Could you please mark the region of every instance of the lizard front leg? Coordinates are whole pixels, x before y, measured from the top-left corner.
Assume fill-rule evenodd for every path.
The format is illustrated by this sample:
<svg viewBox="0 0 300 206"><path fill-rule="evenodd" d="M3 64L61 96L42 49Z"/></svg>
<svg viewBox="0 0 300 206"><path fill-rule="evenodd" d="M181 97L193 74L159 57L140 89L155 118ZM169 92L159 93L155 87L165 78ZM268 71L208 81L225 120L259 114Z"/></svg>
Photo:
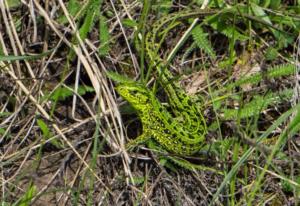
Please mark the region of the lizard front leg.
<svg viewBox="0 0 300 206"><path fill-rule="evenodd" d="M142 144L150 140L151 139L151 135L149 133L145 133L144 131L144 133L133 140L129 141L126 145L125 148L128 150L130 150L141 144Z"/></svg>

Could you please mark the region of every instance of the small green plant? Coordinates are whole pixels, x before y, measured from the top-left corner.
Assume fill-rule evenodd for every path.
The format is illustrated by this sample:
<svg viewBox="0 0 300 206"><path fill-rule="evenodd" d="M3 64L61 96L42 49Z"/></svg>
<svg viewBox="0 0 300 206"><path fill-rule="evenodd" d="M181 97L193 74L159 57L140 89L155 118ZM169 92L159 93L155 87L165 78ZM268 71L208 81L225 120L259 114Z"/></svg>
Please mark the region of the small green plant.
<svg viewBox="0 0 300 206"><path fill-rule="evenodd" d="M106 19L102 14L99 19L99 38L100 42L99 53L100 56L103 56L107 55L110 49L109 43L110 41L110 37L108 27L106 21Z"/></svg>
<svg viewBox="0 0 300 206"><path fill-rule="evenodd" d="M299 197L300 193L300 187L298 187L290 183L289 181L281 179L281 183L282 187L285 192L291 192L296 191L296 193ZM297 177L291 178L289 179L294 179L296 183L297 182L300 186L300 176L295 176Z"/></svg>
<svg viewBox="0 0 300 206"><path fill-rule="evenodd" d="M258 83L262 81L264 77L265 78L270 79L283 77L285 76L289 76L293 74L295 70L295 65L293 64L281 64L283 65L279 65L272 67L274 68L270 68L265 72L259 72L254 74L240 79L234 83L228 85L227 88L230 89L234 87L241 86L246 84L250 84L253 85Z"/></svg>
<svg viewBox="0 0 300 206"><path fill-rule="evenodd" d="M13 204L11 205L16 206L26 206L30 205L31 202L37 192L37 190L36 186L32 183L30 183L26 191L25 190L25 194L17 201Z"/></svg>
<svg viewBox="0 0 300 206"><path fill-rule="evenodd" d="M52 137L53 136L54 136L50 131L50 130L45 122L41 119L37 119L37 123L41 130L44 138L44 141L46 141ZM56 139L51 139L50 143L57 147L58 148L63 148L63 144L59 141Z"/></svg>
<svg viewBox="0 0 300 206"><path fill-rule="evenodd" d="M56 90L46 97L49 99L55 102L58 101L63 101L70 97L74 95L74 91L67 87L58 87ZM77 94L81 96L84 95L89 92L94 92L94 88L86 85L81 85L78 87Z"/></svg>
<svg viewBox="0 0 300 206"><path fill-rule="evenodd" d="M246 118L257 115L263 110L267 108L268 106L273 105L280 102L287 101L291 98L293 94L293 90L291 89L287 89L281 92L269 92L268 94L264 95L254 95L252 100L249 102L244 104L241 108L237 109L222 109L222 110L224 114L224 119L229 120L229 119Z"/></svg>
<svg viewBox="0 0 300 206"><path fill-rule="evenodd" d="M192 31L192 35L194 40L196 44L199 48L204 50L204 52L208 54L210 58L211 57L214 61L216 58L216 54L213 47L212 46L210 42L207 38L208 34L204 32L202 28L200 26L196 26Z"/></svg>

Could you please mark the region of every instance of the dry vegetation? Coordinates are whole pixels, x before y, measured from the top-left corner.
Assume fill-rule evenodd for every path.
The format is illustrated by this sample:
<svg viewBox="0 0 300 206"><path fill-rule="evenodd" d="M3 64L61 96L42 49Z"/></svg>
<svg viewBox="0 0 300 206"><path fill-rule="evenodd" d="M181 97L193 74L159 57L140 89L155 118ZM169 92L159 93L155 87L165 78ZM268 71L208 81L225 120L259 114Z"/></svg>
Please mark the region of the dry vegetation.
<svg viewBox="0 0 300 206"><path fill-rule="evenodd" d="M266 25L255 26L257 18L250 22L227 20L228 24L237 25L234 37L230 36L229 30L217 28L213 21L204 26L205 34L198 38L197 29L175 55L169 68L178 78L187 92L200 97L210 131L206 138L208 146L220 141L219 146L212 146L207 154L191 158L191 162L208 166L224 172L223 175L208 171L191 171L168 162L164 155L151 150L145 144L131 151L125 149L126 142L142 133L142 126L134 111L114 90L114 83L106 77L106 71L114 71L148 83L150 89L157 81L155 70L147 76L149 62L141 40L157 18L189 8L218 7L211 2L207 5L201 1L144 1L52 0L0 0L0 171L1 205L195 205L300 205L300 147L298 103L298 75L293 75L294 67L284 65L296 65L299 49L297 37L300 26L299 1L264 1L256 5L255 1L238 1L249 5L258 13L264 8L269 12L273 28L269 29ZM188 20L170 32L159 52L164 60L176 45L190 25ZM269 68L282 69L288 74L274 76L268 74ZM159 86L157 97L164 103L167 99ZM290 35L282 36L275 28L286 31ZM246 78L259 73L258 81ZM239 2L226 1L226 5L234 5ZM259 145L255 142L258 138L264 139ZM275 12L279 16L271 17ZM281 20L286 15L290 18Z"/></svg>

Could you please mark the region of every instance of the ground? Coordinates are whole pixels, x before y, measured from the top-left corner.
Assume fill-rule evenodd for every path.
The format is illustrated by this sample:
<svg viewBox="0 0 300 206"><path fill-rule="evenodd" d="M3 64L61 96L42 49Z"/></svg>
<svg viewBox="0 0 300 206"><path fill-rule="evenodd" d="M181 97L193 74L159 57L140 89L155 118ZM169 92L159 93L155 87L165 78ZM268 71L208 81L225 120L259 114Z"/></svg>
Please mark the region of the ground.
<svg viewBox="0 0 300 206"><path fill-rule="evenodd" d="M167 0L153 1L102 1L98 0L40 1L27 1L9 0L0 2L0 149L1 193L0 202L5 205L298 205L300 201L299 151L300 147L298 103L299 87L297 69L299 53L300 7L297 1L207 1L171 1ZM192 156L180 156L165 151L156 151L146 143L129 150L125 144L143 133L143 126L136 111L116 92L115 86L119 83L107 77L107 71L113 71L141 82L150 89L156 88L156 97L171 112L168 102L169 98L145 47L144 36L151 32L156 21L166 16L179 15L186 10L197 11L201 6L221 13L230 7L237 8L236 13L225 13L210 19L200 19L198 24L191 28L192 22L197 16L168 22L159 32L156 46L158 55L165 63L173 48L179 47L166 67L174 76L174 80L191 96L202 111L208 126L208 133L205 138L206 144L202 151ZM183 158L194 164L214 168L216 172L205 170L193 170L182 167L169 161L168 157ZM186 34L190 27L192 33ZM184 38L184 44L178 44Z"/></svg>

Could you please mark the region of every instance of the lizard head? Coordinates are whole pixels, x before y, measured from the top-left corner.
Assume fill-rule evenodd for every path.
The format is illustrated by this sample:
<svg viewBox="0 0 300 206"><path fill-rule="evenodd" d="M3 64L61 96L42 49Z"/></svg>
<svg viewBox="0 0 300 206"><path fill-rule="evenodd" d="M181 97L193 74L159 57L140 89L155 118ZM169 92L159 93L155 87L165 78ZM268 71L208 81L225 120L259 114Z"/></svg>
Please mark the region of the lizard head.
<svg viewBox="0 0 300 206"><path fill-rule="evenodd" d="M136 83L132 84L127 84L129 83L125 84L121 84L116 87L116 89L121 96L125 99L136 109L140 111L145 109L145 108L151 104L151 102L153 94L145 87Z"/></svg>

